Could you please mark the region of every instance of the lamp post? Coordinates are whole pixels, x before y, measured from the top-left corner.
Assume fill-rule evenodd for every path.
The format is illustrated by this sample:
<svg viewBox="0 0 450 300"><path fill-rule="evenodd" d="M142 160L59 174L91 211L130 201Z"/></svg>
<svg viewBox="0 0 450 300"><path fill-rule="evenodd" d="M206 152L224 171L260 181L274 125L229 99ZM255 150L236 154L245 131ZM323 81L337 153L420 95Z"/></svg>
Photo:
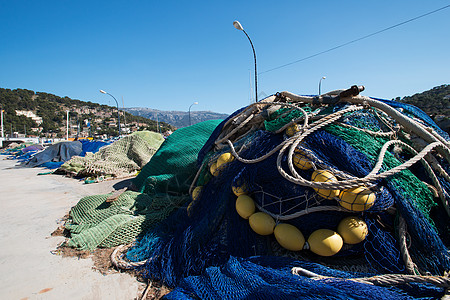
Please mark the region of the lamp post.
<svg viewBox="0 0 450 300"><path fill-rule="evenodd" d="M4 131L3 118L3 114L4 110L3 112L3 107L1 107L1 137L4 138Z"/></svg>
<svg viewBox="0 0 450 300"><path fill-rule="evenodd" d="M188 113L189 117L189 125L193 125L191 123L191 117L190 112L191 108L193 105L197 105L198 103L199 102L196 102L192 103L189 107Z"/></svg>
<svg viewBox="0 0 450 300"><path fill-rule="evenodd" d="M158 114L156 111L156 118L157 124L157 128L156 128L158 133L160 133L159 126Z"/></svg>
<svg viewBox="0 0 450 300"><path fill-rule="evenodd" d="M322 80L325 80L326 78L324 75L319 81L319 97L321 94L321 84Z"/></svg>
<svg viewBox="0 0 450 300"><path fill-rule="evenodd" d="M66 111L67 116L66 129L66 140L68 140L69 136L69 110Z"/></svg>
<svg viewBox="0 0 450 300"><path fill-rule="evenodd" d="M238 22L237 20L233 22L233 26L237 29L243 31L250 43L252 48L254 58L255 80L255 102L258 102L257 83L257 68L256 55L254 47L252 42L249 36L243 28L239 21Z"/></svg>
<svg viewBox="0 0 450 300"><path fill-rule="evenodd" d="M118 124L119 138L121 134L120 123L120 115L118 102L114 96L107 92L103 90L100 90L101 93L106 94L112 97L115 101L117 106L118 114Z"/></svg>
<svg viewBox="0 0 450 300"><path fill-rule="evenodd" d="M126 112L124 108L124 100L122 95L122 107L124 111L124 117L123 115L124 121L124 127L125 133L129 133L129 132L126 122Z"/></svg>

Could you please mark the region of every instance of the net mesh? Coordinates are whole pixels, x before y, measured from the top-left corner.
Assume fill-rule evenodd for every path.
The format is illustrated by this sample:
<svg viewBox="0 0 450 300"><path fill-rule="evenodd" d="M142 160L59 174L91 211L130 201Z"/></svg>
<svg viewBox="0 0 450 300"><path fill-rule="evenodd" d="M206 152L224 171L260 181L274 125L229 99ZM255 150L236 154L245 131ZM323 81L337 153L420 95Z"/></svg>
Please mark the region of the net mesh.
<svg viewBox="0 0 450 300"><path fill-rule="evenodd" d="M220 120L216 120L197 124L186 128L179 129L169 136L134 180L136 187L145 193L129 191L124 192L115 200L111 202L106 201L111 194L89 196L82 199L71 209L68 220L65 225L66 229L71 233L71 237L66 245L85 250L92 250L98 247L110 247L129 243L135 239L144 232L169 216L173 210L178 208L189 199L189 178L191 182L195 174L195 167L197 155L201 147L208 138ZM110 157L109 153L113 152L115 148L109 148L99 157ZM118 141L130 142L127 138ZM153 150L149 150L147 155L151 155ZM127 146L130 150L132 146Z"/></svg>
<svg viewBox="0 0 450 300"><path fill-rule="evenodd" d="M337 182L368 176L374 168L383 145L390 140L397 139L412 145L409 132L402 128L395 119L374 108L362 109L352 112L347 104L319 107L308 104L298 104L312 119L309 127L301 128L303 115L296 110L282 109L271 114L263 110L257 110L250 121L241 127L243 132L232 131L244 120L250 120L247 110L241 110L219 125L198 155L198 177L193 186L202 186L200 195L141 236L127 254L128 259L135 261L148 260L140 270L144 276L161 280L169 286L179 286L169 297L191 299L208 297L226 299L231 297L264 299L295 298L357 299L378 298L421 298L423 294L443 296L444 290L423 284L403 285L385 288L364 286L351 282L336 279L323 282L292 276L285 268L282 272L278 269L285 260L282 256L289 256L298 265L310 261L319 262L329 276L342 276L341 269L352 269L346 276L359 276L353 270L370 274L407 273L399 241L398 219L402 217L407 222L409 252L418 272L443 275L450 267L450 259L447 247L449 241L441 238L448 235L440 224L448 224L448 216L434 212L443 209L443 204L434 198L429 186L433 181L427 170L419 163L394 175L372 181L363 188L372 190L376 200L364 200L361 211L353 201L362 198L363 192L352 198L349 211L334 195L320 193L321 188L298 184L281 174L280 170L290 170L287 151L280 155L280 145L303 136L296 153L303 152L311 165L310 169L301 167L294 169L300 177L310 179L316 170L326 170L334 175ZM281 249L273 234L263 236L253 232L248 220L241 218L236 210L236 196L233 190L242 190L253 199L257 210L271 215L276 224L285 223L295 226L307 238L317 230L326 229L335 230L343 218L351 216L365 220L368 233L363 241L354 245L344 244L340 251L329 257L316 254L312 249L295 252ZM395 148L386 151L379 173L397 167L409 159L411 155ZM231 151L229 142L218 143L226 135L243 161L236 159L217 168L217 162L220 155ZM280 130L293 120L300 126L299 132L291 138L292 134ZM322 120L330 120L334 113L339 113L335 121L314 130L308 130ZM420 111L415 110L410 115L420 120ZM441 184L446 196L449 192L448 185ZM449 163L438 156L445 169ZM254 255L262 259L251 262ZM428 124L430 120L421 120L422 124Z"/></svg>
<svg viewBox="0 0 450 300"><path fill-rule="evenodd" d="M121 178L133 175L145 165L163 142L164 138L159 134L155 132L145 131L139 131L125 137L109 145L103 147L94 153L85 148L86 156L76 156L71 159L60 167L60 171L68 172L80 177L95 176L108 176Z"/></svg>

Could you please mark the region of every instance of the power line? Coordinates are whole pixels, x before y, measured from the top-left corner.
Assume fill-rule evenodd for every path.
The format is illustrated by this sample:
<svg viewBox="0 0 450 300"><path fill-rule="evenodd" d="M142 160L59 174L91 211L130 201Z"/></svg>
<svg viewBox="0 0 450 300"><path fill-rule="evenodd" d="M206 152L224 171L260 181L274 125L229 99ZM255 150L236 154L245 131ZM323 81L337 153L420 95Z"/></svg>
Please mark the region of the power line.
<svg viewBox="0 0 450 300"><path fill-rule="evenodd" d="M280 66L271 69L258 73L258 75L261 74L269 72L288 66L317 56L337 49L356 42L370 37L381 33L386 31L400 26L405 24L416 20L429 15L445 9L449 7L450 7L450 5L446 5L446 6L440 8L413 18L394 25L375 32L364 36L345 43L328 49L309 56L300 59Z"/></svg>

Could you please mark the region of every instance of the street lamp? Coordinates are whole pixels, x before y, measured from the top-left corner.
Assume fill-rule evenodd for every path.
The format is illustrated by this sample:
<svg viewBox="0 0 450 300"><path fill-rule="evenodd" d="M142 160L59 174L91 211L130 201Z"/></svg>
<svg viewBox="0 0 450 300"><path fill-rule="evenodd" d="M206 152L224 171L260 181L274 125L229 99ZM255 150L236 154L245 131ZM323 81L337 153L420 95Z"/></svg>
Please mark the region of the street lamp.
<svg viewBox="0 0 450 300"><path fill-rule="evenodd" d="M239 21L238 22L237 20L233 22L233 26L237 29L243 31L244 33L247 37L251 45L253 52L254 59L255 79L255 102L258 102L257 83L257 70L256 55L254 47L252 42L249 36L243 28Z"/></svg>
<svg viewBox="0 0 450 300"><path fill-rule="evenodd" d="M326 78L324 75L319 81L319 97L321 94L321 81L326 79Z"/></svg>
<svg viewBox="0 0 450 300"><path fill-rule="evenodd" d="M118 124L119 138L121 134L120 123L120 115L118 102L114 96L109 93L105 92L107 91L101 90L100 91L101 93L106 94L112 97L115 101L117 106L118 114Z"/></svg>
<svg viewBox="0 0 450 300"><path fill-rule="evenodd" d="M69 136L69 110L66 111L67 116L66 129L66 139L68 142Z"/></svg>
<svg viewBox="0 0 450 300"><path fill-rule="evenodd" d="M1 111L1 137L4 138L4 132L3 117L3 113L4 111L2 105L0 109Z"/></svg>
<svg viewBox="0 0 450 300"><path fill-rule="evenodd" d="M159 124L158 116L158 112L156 112L156 118L157 124L157 128L156 128L158 133L160 133Z"/></svg>
<svg viewBox="0 0 450 300"><path fill-rule="evenodd" d="M198 103L199 102L196 102L192 103L189 107L189 112L188 110L189 114L188 112L189 116L189 125L191 125L191 117L190 112L191 108L193 105L197 105Z"/></svg>

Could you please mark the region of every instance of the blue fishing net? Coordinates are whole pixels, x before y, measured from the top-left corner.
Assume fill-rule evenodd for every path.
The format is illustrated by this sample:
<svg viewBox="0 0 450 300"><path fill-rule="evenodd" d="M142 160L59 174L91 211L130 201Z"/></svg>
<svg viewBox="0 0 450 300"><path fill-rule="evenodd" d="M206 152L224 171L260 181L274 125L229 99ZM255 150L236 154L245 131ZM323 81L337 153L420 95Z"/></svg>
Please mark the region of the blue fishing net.
<svg viewBox="0 0 450 300"><path fill-rule="evenodd" d="M184 278L180 283L165 299L281 299L429 299L438 298L443 294L443 289L428 285L418 288L417 284L411 284L407 286L389 288L353 282L335 278L318 281L305 277L291 274L291 268L300 267L324 276L330 276L342 278L349 278L369 276L371 274L358 274L333 270L314 263L279 257L263 256L256 256L244 259L232 257L222 266L210 267L201 275Z"/></svg>
<svg viewBox="0 0 450 300"><path fill-rule="evenodd" d="M407 222L410 255L419 270L439 275L450 269L450 257L448 253L448 231L448 215L436 213L442 207L424 182L430 183L431 179L420 164L392 176L372 182L371 188L376 196L376 204L363 211L352 211L327 208L340 206L336 200L323 198L311 187L294 183L280 175L279 168L289 170L286 151L277 165L279 150L257 163L245 163L236 159L219 170L216 176L211 175L209 168L221 153L230 152L229 147L217 148L215 142L236 112L215 129L198 156L199 175L196 184L203 186L199 198L180 208L157 226L144 234L126 254L130 261L147 261L139 270L145 277L157 279L172 287L177 287L167 299L236 299L403 299L442 296L444 290L425 284L414 284L392 287L378 287L335 278L322 282L291 274L288 266L311 265L310 261L318 262L313 269L321 271L321 275L344 278L363 276L356 272L342 273L341 269L360 267L368 274L405 274L406 270L399 244L398 220L400 216ZM314 164L333 171L343 177L366 177L375 166L379 150L392 136L376 136L367 131L393 130L398 124L373 110L367 109L344 114L337 124L328 125L307 135L298 148L307 152L308 159ZM320 228L335 230L342 219L349 216L356 216L367 223L368 234L363 242L353 245L345 244L341 251L331 257L322 257L308 250L296 252L281 249L273 235L264 236L254 233L248 221L239 216L235 208L236 197L231 188L244 185L259 209L272 215L276 223L286 223L294 226L307 237ZM249 160L261 158L276 148L290 137L281 131L277 119L266 118L264 127L239 138L234 142L241 158ZM386 155L381 171L392 169L407 160L410 156L390 148ZM318 111L324 116L348 108L345 103ZM302 116L285 110L279 113L284 124ZM426 125L430 122L419 111L407 106L408 111ZM439 178L445 194L450 195L450 184L443 178ZM297 169L298 174L304 178L311 178L312 170ZM319 210L290 218L291 214L317 208ZM287 261L286 255L297 259ZM398 106L385 100L388 105ZM447 233L441 233L445 226Z"/></svg>

